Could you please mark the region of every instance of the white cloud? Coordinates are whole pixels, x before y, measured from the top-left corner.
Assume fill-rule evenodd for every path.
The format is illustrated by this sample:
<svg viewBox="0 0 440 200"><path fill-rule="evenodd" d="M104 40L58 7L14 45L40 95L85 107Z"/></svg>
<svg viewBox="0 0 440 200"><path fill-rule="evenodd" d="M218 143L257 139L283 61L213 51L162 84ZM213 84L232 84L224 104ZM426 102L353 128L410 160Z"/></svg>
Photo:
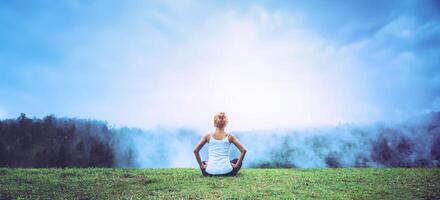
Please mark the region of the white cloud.
<svg viewBox="0 0 440 200"><path fill-rule="evenodd" d="M146 125L151 127L155 124L166 124L172 126L182 126L193 127L202 132L213 130L212 117L216 112L225 111L231 120L229 126L229 130L248 130L332 124L342 121L362 121L372 119L377 114L365 100L364 86L362 74L349 52L339 51L324 39L310 33L300 27L285 26L284 18L277 17L279 13L274 14L263 10L259 13L254 11L240 14L232 11L209 19L184 43L179 45L171 52L166 53L175 65L162 73L150 96L151 100L145 113Z"/></svg>

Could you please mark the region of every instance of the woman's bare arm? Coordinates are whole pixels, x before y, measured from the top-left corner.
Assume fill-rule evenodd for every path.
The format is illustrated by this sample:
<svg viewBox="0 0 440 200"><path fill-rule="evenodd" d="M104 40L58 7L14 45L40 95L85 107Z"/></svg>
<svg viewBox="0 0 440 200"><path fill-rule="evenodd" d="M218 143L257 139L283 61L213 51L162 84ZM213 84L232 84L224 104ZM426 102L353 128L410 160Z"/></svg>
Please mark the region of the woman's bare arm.
<svg viewBox="0 0 440 200"><path fill-rule="evenodd" d="M231 135L230 134L230 139L231 143L232 143L239 149L240 153L240 155L236 164L234 165L239 166L241 165L247 151L235 136Z"/></svg>
<svg viewBox="0 0 440 200"><path fill-rule="evenodd" d="M198 143L193 151L195 155L197 161L200 167L201 168L203 169L207 166L203 165L199 152L204 145L208 142L207 136L208 136L208 134L202 137L199 143Z"/></svg>

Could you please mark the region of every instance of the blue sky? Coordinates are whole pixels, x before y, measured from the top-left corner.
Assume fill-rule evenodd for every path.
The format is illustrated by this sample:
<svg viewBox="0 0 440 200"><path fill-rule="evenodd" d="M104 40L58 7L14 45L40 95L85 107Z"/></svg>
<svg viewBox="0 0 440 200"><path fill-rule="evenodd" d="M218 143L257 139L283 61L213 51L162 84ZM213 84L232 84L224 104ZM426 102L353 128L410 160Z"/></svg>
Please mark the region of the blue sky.
<svg viewBox="0 0 440 200"><path fill-rule="evenodd" d="M157 126L188 127L204 133L212 129L212 118L215 113L225 111L230 117L229 130L246 130L314 126L347 122L369 123L379 121L397 121L428 112L440 110L440 3L436 1L340 1L336 2L324 1L190 1L70 1L0 1L0 118L16 118L22 111L29 116L43 117L49 114L59 116L101 119L115 125L128 125L147 129Z"/></svg>

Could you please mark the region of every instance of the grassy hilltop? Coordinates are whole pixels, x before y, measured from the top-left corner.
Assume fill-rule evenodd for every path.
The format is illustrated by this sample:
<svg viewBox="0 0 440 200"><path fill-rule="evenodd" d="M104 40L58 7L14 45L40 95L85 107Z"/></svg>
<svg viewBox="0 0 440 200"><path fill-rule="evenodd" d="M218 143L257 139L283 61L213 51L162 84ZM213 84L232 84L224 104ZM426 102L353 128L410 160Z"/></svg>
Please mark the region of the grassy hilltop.
<svg viewBox="0 0 440 200"><path fill-rule="evenodd" d="M307 198L344 199L440 199L440 169L418 168L363 168L309 169L242 169L237 177L203 177L197 169L134 169L100 168L66 168L18 169L0 168L0 199L269 199L303 199Z"/></svg>

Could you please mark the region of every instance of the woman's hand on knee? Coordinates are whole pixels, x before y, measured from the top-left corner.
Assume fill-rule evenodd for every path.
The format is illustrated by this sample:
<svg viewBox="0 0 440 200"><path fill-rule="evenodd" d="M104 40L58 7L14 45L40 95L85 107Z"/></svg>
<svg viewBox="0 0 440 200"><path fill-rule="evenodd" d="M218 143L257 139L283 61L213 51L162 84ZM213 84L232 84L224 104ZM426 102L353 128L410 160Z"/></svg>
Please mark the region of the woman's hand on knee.
<svg viewBox="0 0 440 200"><path fill-rule="evenodd" d="M208 164L203 164L199 167L202 169L206 169L207 165Z"/></svg>
<svg viewBox="0 0 440 200"><path fill-rule="evenodd" d="M233 168L238 168L240 166L236 165L238 164L232 163L231 164Z"/></svg>

